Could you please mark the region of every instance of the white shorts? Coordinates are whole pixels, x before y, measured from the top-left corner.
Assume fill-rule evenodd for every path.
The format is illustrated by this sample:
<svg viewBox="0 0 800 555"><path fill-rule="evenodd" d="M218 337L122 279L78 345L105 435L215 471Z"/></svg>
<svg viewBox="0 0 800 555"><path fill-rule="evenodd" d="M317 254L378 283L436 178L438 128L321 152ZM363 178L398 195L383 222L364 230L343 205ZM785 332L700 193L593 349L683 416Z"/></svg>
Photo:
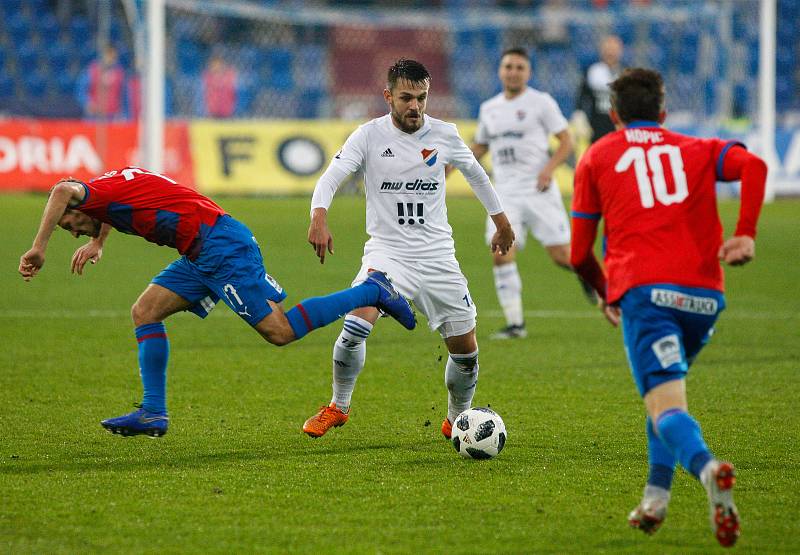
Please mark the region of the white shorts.
<svg viewBox="0 0 800 555"><path fill-rule="evenodd" d="M524 249L529 231L544 247L570 244L570 225L560 192L554 183L547 191L541 192L535 189L530 193L523 195L501 195L500 199L515 234L515 245L518 250ZM496 229L492 219L487 216L486 232L485 237L489 246Z"/></svg>
<svg viewBox="0 0 800 555"><path fill-rule="evenodd" d="M474 328L477 312L467 286L467 282L455 257L435 260L401 260L389 254L374 252L363 255L361 268L353 281L353 285L363 282L370 270L378 270L386 273L399 293L414 303L416 307L428 320L428 324L431 330L438 330L443 338L466 334Z"/></svg>

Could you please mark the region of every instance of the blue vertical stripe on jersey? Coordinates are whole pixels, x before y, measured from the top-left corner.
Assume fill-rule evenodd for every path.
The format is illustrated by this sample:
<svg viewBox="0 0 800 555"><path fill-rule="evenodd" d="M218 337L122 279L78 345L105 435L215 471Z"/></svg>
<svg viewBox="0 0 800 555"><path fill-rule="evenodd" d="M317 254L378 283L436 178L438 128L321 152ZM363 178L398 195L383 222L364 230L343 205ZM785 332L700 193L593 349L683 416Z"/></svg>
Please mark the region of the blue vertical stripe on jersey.
<svg viewBox="0 0 800 555"><path fill-rule="evenodd" d="M163 210L158 210L156 213L155 226L153 231L155 242L161 245L167 245L172 247L176 247L176 241L177 229L180 219L179 213Z"/></svg>
<svg viewBox="0 0 800 555"><path fill-rule="evenodd" d="M117 203L109 203L107 207L107 215L112 226L119 231L130 234L136 234L133 225L133 207L129 205Z"/></svg>

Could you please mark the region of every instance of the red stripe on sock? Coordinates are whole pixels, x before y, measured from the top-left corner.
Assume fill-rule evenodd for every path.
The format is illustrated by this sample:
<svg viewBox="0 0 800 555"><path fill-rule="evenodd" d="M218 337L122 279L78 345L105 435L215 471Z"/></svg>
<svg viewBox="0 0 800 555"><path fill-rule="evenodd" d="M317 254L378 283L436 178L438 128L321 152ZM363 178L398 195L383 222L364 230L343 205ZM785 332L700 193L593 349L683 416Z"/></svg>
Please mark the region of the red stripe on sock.
<svg viewBox="0 0 800 555"><path fill-rule="evenodd" d="M310 331L314 329L314 327L305 309L302 305L303 304L300 304L296 305L302 316L307 326L309 332Z"/></svg>
<svg viewBox="0 0 800 555"><path fill-rule="evenodd" d="M137 338L137 342L140 343L146 340L156 338L162 338L167 339L167 335L164 333L153 333L151 334L146 335Z"/></svg>

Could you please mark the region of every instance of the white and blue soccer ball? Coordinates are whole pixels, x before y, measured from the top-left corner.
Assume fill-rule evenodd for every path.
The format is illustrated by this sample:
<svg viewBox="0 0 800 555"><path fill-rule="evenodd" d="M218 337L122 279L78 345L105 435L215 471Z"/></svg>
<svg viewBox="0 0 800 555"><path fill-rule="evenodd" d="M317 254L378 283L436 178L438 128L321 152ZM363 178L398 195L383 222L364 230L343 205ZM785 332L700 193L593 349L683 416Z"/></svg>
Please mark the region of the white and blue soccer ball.
<svg viewBox="0 0 800 555"><path fill-rule="evenodd" d="M491 459L498 455L505 445L507 435L505 425L501 417L495 412L488 408L479 407L469 409L461 413L456 417L452 427L452 442L455 449L462 457L476 459Z"/></svg>

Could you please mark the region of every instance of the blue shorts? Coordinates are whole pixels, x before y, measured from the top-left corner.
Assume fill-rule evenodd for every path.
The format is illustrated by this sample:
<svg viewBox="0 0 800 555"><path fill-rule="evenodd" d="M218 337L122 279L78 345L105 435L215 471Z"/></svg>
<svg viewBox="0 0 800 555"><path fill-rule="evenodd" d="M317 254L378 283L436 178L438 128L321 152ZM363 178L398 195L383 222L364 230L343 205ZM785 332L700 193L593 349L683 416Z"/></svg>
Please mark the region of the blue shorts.
<svg viewBox="0 0 800 555"><path fill-rule="evenodd" d="M669 284L654 284L632 288L627 291L619 303L622 313L623 334L625 349L635 382L642 396L655 387L668 381L684 378L691 364L713 334L713 327L720 313L725 307L724 295L719 291L709 289L685 287Z"/></svg>
<svg viewBox="0 0 800 555"><path fill-rule="evenodd" d="M202 228L200 236L202 241L200 252L194 262L185 256L173 262L153 279L153 283L171 290L192 304L187 309L202 318L206 317L220 299L250 325L254 326L273 311L267 300L279 303L287 297L282 287L266 272L261 252L254 236L246 226L228 215L218 217L215 226Z"/></svg>

